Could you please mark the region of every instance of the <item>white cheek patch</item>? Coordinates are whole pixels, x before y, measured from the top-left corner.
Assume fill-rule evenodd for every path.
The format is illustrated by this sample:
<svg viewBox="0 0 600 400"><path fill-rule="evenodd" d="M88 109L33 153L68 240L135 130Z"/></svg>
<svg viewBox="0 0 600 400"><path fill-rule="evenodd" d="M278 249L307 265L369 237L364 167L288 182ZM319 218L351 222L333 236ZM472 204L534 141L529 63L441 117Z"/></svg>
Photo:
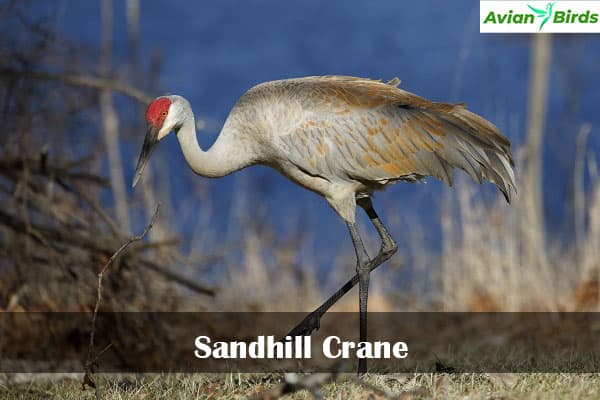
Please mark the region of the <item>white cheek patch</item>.
<svg viewBox="0 0 600 400"><path fill-rule="evenodd" d="M164 137L170 132L170 130L167 125L163 125L163 126L160 130L157 136L157 140L159 140L159 141Z"/></svg>
<svg viewBox="0 0 600 400"><path fill-rule="evenodd" d="M169 134L172 129L174 125L173 116L175 112L173 109L173 105L171 104L170 108L169 106L169 111L157 136L157 139L160 140L164 137Z"/></svg>

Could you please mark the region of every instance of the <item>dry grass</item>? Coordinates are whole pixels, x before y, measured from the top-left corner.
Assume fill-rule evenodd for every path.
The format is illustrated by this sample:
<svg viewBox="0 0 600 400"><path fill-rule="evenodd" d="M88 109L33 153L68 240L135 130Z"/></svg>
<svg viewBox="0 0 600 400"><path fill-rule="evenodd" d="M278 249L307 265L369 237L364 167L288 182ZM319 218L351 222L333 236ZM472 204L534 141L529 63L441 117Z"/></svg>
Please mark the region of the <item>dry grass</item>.
<svg viewBox="0 0 600 400"><path fill-rule="evenodd" d="M399 299L397 287L392 284L398 265L387 265L375 273L369 300L370 310L383 311L433 309L451 311L582 311L597 310L599 302L598 278L600 271L600 180L594 177L594 165L590 165L590 174L593 178L589 190L578 195L582 200L576 213L583 217L576 243L558 244L559 235L547 226L547 235L538 232L526 222L526 209L522 200L527 194L527 187L521 187L509 206L500 195L485 202L481 187L460 178L441 206L442 251L439 257L418 236L414 241L417 245L403 243L401 250L388 264L402 264L404 258L412 260L415 277L432 280L425 283L411 280L411 286L424 286L439 294L432 304L418 303L423 299ZM218 299L220 309L251 310L310 310L328 294L323 288L335 286L333 282L316 282L315 266L300 260L314 259L299 240L277 241L272 231L255 229L247 221L243 233L242 263L229 262L227 275L222 285L227 288ZM332 271L349 271L354 262L353 254L337 254L330 267ZM356 311L357 300L352 294L342 299L334 310L340 311ZM384 212L388 221L405 220L402 210L389 209ZM531 259L531 246L525 239L537 236L541 237L533 243L547 243L532 250L538 255ZM411 233L416 236L424 229L418 220L411 222ZM371 234L366 237L367 244L376 249L378 237ZM342 282L344 277L331 274L331 280Z"/></svg>
<svg viewBox="0 0 600 400"><path fill-rule="evenodd" d="M444 238L440 276L442 295L440 302L447 311L578 311L598 309L598 283L600 234L600 180L594 179L589 195L581 192L580 197L586 200L577 212L585 217L584 229L579 236L579 244L570 243L570 248L552 242L561 239L550 227L545 227L549 234L545 245L533 250L538 254L535 261L528 257L531 252L530 243L525 239L538 235L541 240L534 240L533 244L543 242L544 235L526 223L526 210L521 200L526 194L527 188L518 185L520 192L509 207L500 198L490 203L483 202L472 184L458 184L455 197L447 207L442 219Z"/></svg>
<svg viewBox="0 0 600 400"><path fill-rule="evenodd" d="M596 399L600 397L600 376L596 374L463 374L459 375L437 374L393 374L389 375L368 375L364 381L378 388L397 395L406 394L400 398L411 399ZM281 376L270 374L195 374L191 375L173 374L158 374L139 376L100 376L103 398L112 400L195 399L241 399L253 396L281 383ZM0 384L0 399L65 399L95 399L94 391L81 391L80 379L63 379L5 384ZM384 399L381 393L341 377L338 381L323 386L324 399ZM312 399L306 390L282 397L288 399Z"/></svg>
<svg viewBox="0 0 600 400"><path fill-rule="evenodd" d="M227 222L213 220L209 183L190 176L190 195L176 204L172 200L169 176L174 175L164 154L154 155L154 165L162 165L147 172L142 193L129 195L131 217L150 214L159 200L163 203L164 216L152 232L152 241L164 244L153 249L153 260L199 279L226 271L218 277L222 289L214 300L193 296L139 270L138 264L125 261L111 273L110 298L114 309L223 310L310 310L326 297L321 288L330 284L317 282L311 251L320 251L304 244L311 232L295 231L283 237L264 221L269 221L244 198L244 184L234 198L234 213L224 238L219 236L214 226ZM592 188L584 192L582 176L575 176L577 231L572 249L545 241L546 233L526 224L527 213L521 200L528 190L519 184L520 192L510 207L499 198L491 202L481 201L480 188L470 184L457 184L442 211L443 249L438 259L417 235L425 228L417 222L411 225L415 244L391 261L396 262L405 254L426 273L438 272L433 287L440 295L435 304L437 309L482 311L535 310L599 310L600 183L591 164ZM67 90L59 80L37 77L43 84L32 81L32 73L9 74L4 71L0 96L7 112L6 130L17 134L5 135L1 146L4 156L11 151L22 159L24 149L37 158L47 143L54 143L53 151L67 161L83 150L95 156L89 172L100 173L106 153L96 135L83 134L77 113L90 112L99 127L101 119L95 93L90 87ZM8 310L49 309L88 309L95 292L95 273L113 251L66 253L53 242L45 244L48 250L3 229L0 268L20 274L11 286L4 275L0 281L1 307ZM458 375L430 374L404 375L369 375L366 382L393 392L420 390L422 398L549 399L600 398L600 376L579 374L462 374ZM281 382L279 375L168 374L139 376L104 376L99 379L105 399L229 399L250 396ZM41 381L39 376L15 375L0 381L0 399L94 399L93 391L80 391L81 376ZM43 39L30 63L40 69L95 71L95 58L80 49L67 58L49 40ZM71 213L71 208L87 209L71 201L58 203L53 179L37 182L40 194L46 195L48 203L34 204L36 209L43 209L48 223L71 226L90 221L88 214ZM389 265L375 274L370 302L370 310L398 310L398 300L389 278L387 286L378 284L395 272ZM355 383L340 381L324 386L325 398L346 399L378 398L379 394ZM8 209L26 211L32 198L29 185L1 183ZM354 262L353 254L337 254L330 268L346 272ZM12 60L23 59L20 49L2 48L3 68L14 68ZM121 126L131 126L130 135L139 142L140 120L131 121L120 115ZM192 250L185 252L168 239L187 235ZM177 224L202 214L191 235ZM347 296L337 310L357 310L356 297ZM36 262L28 273L23 273L23 253ZM388 221L398 220L402 210L387 210ZM57 106L54 93L60 93L68 113ZM306 391L288 397L298 399L311 397ZM65 263L66 256L77 256L81 261ZM101 199L103 192L87 190L89 194ZM43 104L41 112L27 104ZM75 273L62 264L77 265ZM243 209L252 209L253 215L243 215ZM61 295L71 303L57 302ZM20 178L13 182L30 182Z"/></svg>

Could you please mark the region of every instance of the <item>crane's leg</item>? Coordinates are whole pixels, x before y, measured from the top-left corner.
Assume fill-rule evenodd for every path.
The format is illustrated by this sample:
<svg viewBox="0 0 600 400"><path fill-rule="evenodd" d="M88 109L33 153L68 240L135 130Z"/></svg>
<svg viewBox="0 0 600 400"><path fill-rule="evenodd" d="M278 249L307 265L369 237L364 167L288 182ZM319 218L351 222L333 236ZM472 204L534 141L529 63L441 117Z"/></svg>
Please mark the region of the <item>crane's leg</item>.
<svg viewBox="0 0 600 400"><path fill-rule="evenodd" d="M371 269L371 261L369 258L357 228L354 223L347 223L354 248L356 253L357 261L356 269L359 282L359 307L360 333L359 340L364 343L367 339L367 311L368 295L369 281ZM366 359L364 358L359 359L358 372L359 375L366 373Z"/></svg>
<svg viewBox="0 0 600 400"><path fill-rule="evenodd" d="M381 246L378 254L372 261L372 267L371 271L389 259L396 253L398 248L396 243L387 230L379 218L379 217L373 207L371 199L367 197L363 198L357 199L357 204L363 208L381 239Z"/></svg>
<svg viewBox="0 0 600 400"><path fill-rule="evenodd" d="M374 209L370 198L361 198L357 200L357 204L363 208L380 236L382 243L378 254L369 263L369 270L372 271L389 259L397 250L397 245L379 218ZM289 332L287 336L291 336L310 335L312 331L319 328L321 318L329 308L330 308L359 282L359 274L357 273L327 300L320 306L303 319L298 325Z"/></svg>

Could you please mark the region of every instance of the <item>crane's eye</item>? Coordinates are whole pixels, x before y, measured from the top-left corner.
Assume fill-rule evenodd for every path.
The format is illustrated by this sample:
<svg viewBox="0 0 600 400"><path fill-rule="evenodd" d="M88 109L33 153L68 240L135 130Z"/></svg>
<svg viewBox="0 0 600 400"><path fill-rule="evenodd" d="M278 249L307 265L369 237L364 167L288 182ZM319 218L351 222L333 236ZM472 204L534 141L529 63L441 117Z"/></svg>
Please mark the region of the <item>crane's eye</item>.
<svg viewBox="0 0 600 400"><path fill-rule="evenodd" d="M167 111L163 111L162 113L161 111L161 116L164 117L168 116L167 115Z"/></svg>

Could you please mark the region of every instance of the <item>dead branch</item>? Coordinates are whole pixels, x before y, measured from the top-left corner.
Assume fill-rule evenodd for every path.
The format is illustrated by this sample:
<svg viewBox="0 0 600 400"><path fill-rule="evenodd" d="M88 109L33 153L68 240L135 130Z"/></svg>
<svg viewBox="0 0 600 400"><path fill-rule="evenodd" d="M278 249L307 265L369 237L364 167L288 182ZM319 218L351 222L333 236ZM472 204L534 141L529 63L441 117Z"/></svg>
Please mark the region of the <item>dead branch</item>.
<svg viewBox="0 0 600 400"><path fill-rule="evenodd" d="M102 90L108 90L121 93L145 105L149 104L154 98L138 89L114 79L108 78L101 78L96 76L79 74L56 74L37 71L20 70L4 68L0 70L0 76L4 76L12 78L17 78L22 77L37 80L58 81L68 85L75 86L85 87Z"/></svg>
<svg viewBox="0 0 600 400"><path fill-rule="evenodd" d="M94 351L97 314L102 300L102 283L104 274L117 257L130 245L135 242L142 240L151 229L155 222L160 208L160 203L156 209L149 223L140 235L131 237L114 252L98 274L97 281L97 296L91 322L91 328L87 355L84 367L85 373L82 385L82 389L86 389L86 385L95 388L96 392L96 397L99 398L99 388L95 383L93 377L94 369L100 356L110 347L110 344L97 354L94 355Z"/></svg>
<svg viewBox="0 0 600 400"><path fill-rule="evenodd" d="M189 279L184 276L173 271L171 271L162 266L148 260L144 259L140 259L140 264L160 274L167 279L178 284L194 291L198 293L210 296L214 296L217 290L216 288L201 284L193 280Z"/></svg>
<svg viewBox="0 0 600 400"><path fill-rule="evenodd" d="M110 187L109 183L106 179L96 175L86 173L72 172L69 167L50 162L42 156L38 157L33 157L5 158L0 160L0 172L22 171L26 167L30 172L48 177L60 177L64 179L77 180L96 184L105 187Z"/></svg>
<svg viewBox="0 0 600 400"><path fill-rule="evenodd" d="M110 254L110 245L98 242L98 238L88 237L84 234L79 234L69 229L64 229L33 223L26 223L20 219L7 213L0 209L0 224L7 226L17 232L30 235L35 240L39 242L39 234L51 242L80 247L80 248L106 254ZM216 291L215 289L191 280L180 274L169 270L164 267L153 262L139 257L137 261L143 266L160 274L169 280L179 284L199 293L211 296L215 295Z"/></svg>
<svg viewBox="0 0 600 400"><path fill-rule="evenodd" d="M102 186L109 185L104 178L92 174L72 172L68 165L79 165L81 162L61 163L54 161L49 161L42 153L42 157L28 156L17 158L8 158L0 159L0 173L17 182L21 181L20 171L26 170L33 174L50 178L60 184L62 188L85 201L96 213L99 218L105 222L112 232L112 236L99 237L97 232L87 230L77 230L57 224L44 224L23 219L23 216L16 216L0 209L0 223L18 233L25 234L46 247L51 243L53 247L62 246L77 247L83 250L103 254L111 254L115 239L120 241L120 234L118 228L112 219L95 199L88 195L89 188L82 190L76 185L70 185L68 180L86 183L92 183ZM167 245L176 243L172 240L161 243L153 243L136 246L136 252L131 254L131 258L142 266L158 273L167 279L199 293L212 296L216 293L214 289L185 277L158 264L138 256L140 252L154 247ZM31 192L42 193L43 189L29 178L25 183ZM46 201L42 194L42 202L33 208L39 208ZM11 193L14 189L5 188L7 193ZM207 262L213 260L207 257Z"/></svg>

